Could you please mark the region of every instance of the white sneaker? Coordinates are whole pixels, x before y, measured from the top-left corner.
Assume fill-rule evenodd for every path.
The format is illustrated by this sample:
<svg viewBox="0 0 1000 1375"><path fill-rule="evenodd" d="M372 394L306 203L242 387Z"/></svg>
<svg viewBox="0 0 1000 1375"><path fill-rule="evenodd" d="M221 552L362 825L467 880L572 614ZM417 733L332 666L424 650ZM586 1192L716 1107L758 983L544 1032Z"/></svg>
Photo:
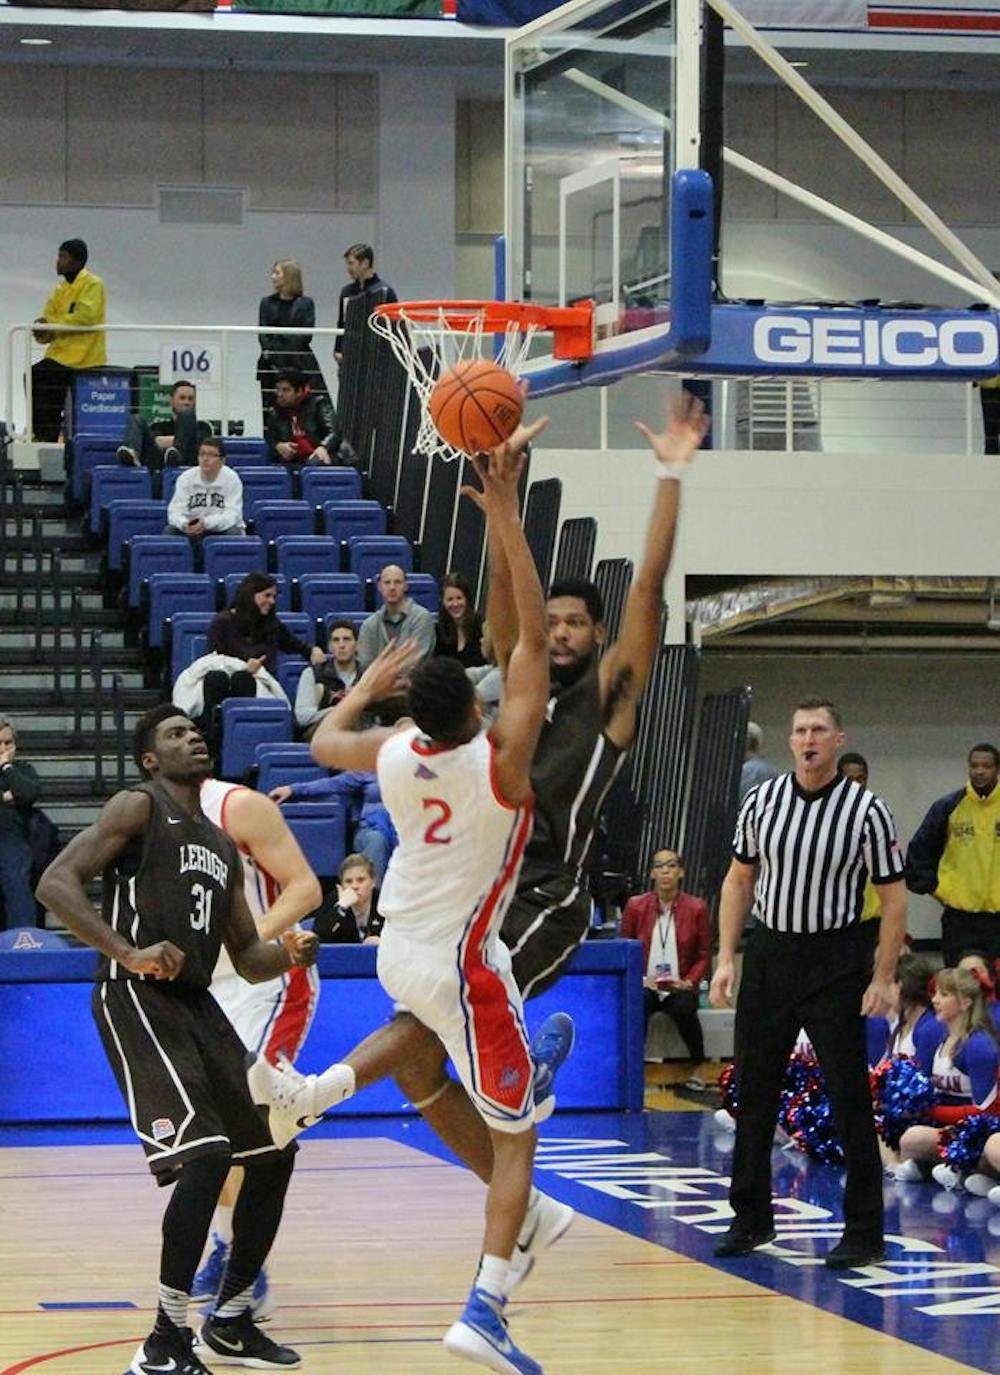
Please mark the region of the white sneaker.
<svg viewBox="0 0 1000 1375"><path fill-rule="evenodd" d="M305 1129L320 1119L322 1113L316 1111L316 1075L304 1076L285 1060L279 1067L271 1065L263 1056L258 1056L247 1070L247 1080L253 1102L269 1108L269 1127L276 1146L283 1148Z"/></svg>
<svg viewBox="0 0 1000 1375"><path fill-rule="evenodd" d="M569 1228L575 1217L575 1212L571 1207L540 1193L536 1206L529 1210L510 1261L510 1271L506 1293L511 1293L531 1272L538 1254L559 1240Z"/></svg>
<svg viewBox="0 0 1000 1375"><path fill-rule="evenodd" d="M903 1162L895 1167L894 1176L897 1182L922 1182L925 1177L924 1173L917 1161L911 1159Z"/></svg>
<svg viewBox="0 0 1000 1375"><path fill-rule="evenodd" d="M964 1179L964 1189L970 1194L980 1198L988 1198L991 1190L996 1183L995 1177L979 1173L971 1173Z"/></svg>
<svg viewBox="0 0 1000 1375"><path fill-rule="evenodd" d="M932 1179L943 1188L949 1191L961 1190L963 1186L962 1175L952 1167L943 1162L934 1166L931 1172Z"/></svg>
<svg viewBox="0 0 1000 1375"><path fill-rule="evenodd" d="M991 1203L1000 1208L1000 1184L993 1186L988 1192L987 1197Z"/></svg>
<svg viewBox="0 0 1000 1375"><path fill-rule="evenodd" d="M714 1120L717 1126L729 1132L735 1132L736 1128L736 1119L727 1109L721 1108L714 1113Z"/></svg>

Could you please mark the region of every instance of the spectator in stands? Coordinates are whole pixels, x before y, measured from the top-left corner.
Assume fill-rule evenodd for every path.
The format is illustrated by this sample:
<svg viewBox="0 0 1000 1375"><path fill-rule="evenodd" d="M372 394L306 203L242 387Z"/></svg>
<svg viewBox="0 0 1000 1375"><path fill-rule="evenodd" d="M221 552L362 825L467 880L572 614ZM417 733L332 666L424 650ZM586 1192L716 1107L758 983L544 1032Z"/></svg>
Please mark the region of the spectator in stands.
<svg viewBox="0 0 1000 1375"><path fill-rule="evenodd" d="M407 596L408 586L405 572L397 565L387 565L380 572L377 582L383 605L364 620L359 633L357 657L363 671L386 646L397 640L414 640L419 644L425 657L433 651L435 640L435 622L431 613Z"/></svg>
<svg viewBox="0 0 1000 1375"><path fill-rule="evenodd" d="M266 436L269 456L286 465L300 466L305 464L343 466L351 465L356 459L353 448L341 437L334 408L327 395L314 393L304 375L298 369L286 368L276 372L274 388L274 404L267 415Z"/></svg>
<svg viewBox="0 0 1000 1375"><path fill-rule="evenodd" d="M158 472L164 465L192 467L197 461L200 440L213 436L211 426L206 422L196 420L196 390L194 384L185 379L174 382L170 392L171 420L150 423L140 415L132 413L127 424L123 440L117 451L118 461L125 466L144 467Z"/></svg>
<svg viewBox="0 0 1000 1375"><path fill-rule="evenodd" d="M329 656L315 666L306 667L299 679L294 708L296 721L304 739L309 740L324 717L354 683L359 673L357 658L357 629L353 622L341 618L331 623L329 631Z"/></svg>
<svg viewBox="0 0 1000 1375"><path fill-rule="evenodd" d="M1000 955L1000 751L991 743L973 745L968 757L968 782L965 787L934 801L912 839L907 852L906 885L916 893L931 893L942 905L942 949L945 965L953 968L964 948L975 947L986 951L992 960Z"/></svg>
<svg viewBox="0 0 1000 1375"><path fill-rule="evenodd" d="M241 535L245 533L243 514L243 486L238 474L226 465L222 440L214 436L207 436L199 442L197 466L181 473L168 507L168 532L187 536L198 545L203 538L218 535Z"/></svg>
<svg viewBox="0 0 1000 1375"><path fill-rule="evenodd" d="M48 345L45 356L32 367L32 429L35 440L49 442L59 440L66 396L76 370L103 366L106 362L105 333L55 333L41 328L33 332L35 340ZM59 244L56 271L65 280L53 289L35 323L82 326L103 325L106 315L106 296L103 280L87 269L88 247L82 239L74 238Z"/></svg>
<svg viewBox="0 0 1000 1375"><path fill-rule="evenodd" d="M481 667L487 663L484 643L486 634L484 620L475 607L471 586L462 573L453 570L441 579L441 607L437 620L434 654L455 658L465 667Z"/></svg>
<svg viewBox="0 0 1000 1375"><path fill-rule="evenodd" d="M342 331L346 328L348 305L362 297L365 319L377 305L396 302L398 298L393 288L379 277L374 268L374 254L371 246L363 243L356 243L346 250L344 256L350 281L340 292L337 327ZM334 357L338 365L342 365L345 349L345 337L342 333L337 339L334 350Z"/></svg>
<svg viewBox="0 0 1000 1375"><path fill-rule="evenodd" d="M711 972L710 917L705 902L681 891L685 871L680 853L665 847L654 854L651 869L652 891L629 899L623 912L621 936L642 941L644 954L643 996L646 1027L655 1011L663 1011L673 1019L693 1061L690 1089L704 1089L704 1082L696 1075L704 1058L703 1034L698 1015L699 987Z"/></svg>
<svg viewBox="0 0 1000 1375"><path fill-rule="evenodd" d="M315 327L315 306L312 298L304 295L301 265L295 259L284 259L274 263L271 273L272 293L260 300L258 322L262 329L259 338L261 352L257 364L257 378L261 389L263 414L265 425L273 405L277 374L284 369L294 368L307 378L312 395L328 396L328 389L311 346L311 335L283 334L283 328L309 329Z"/></svg>
<svg viewBox="0 0 1000 1375"><path fill-rule="evenodd" d="M8 718L0 716L0 892L3 898L4 917L7 927L34 926L36 922L36 907L32 882L32 851L27 838L28 818L40 792L38 774L31 764L17 758L16 728Z"/></svg>
<svg viewBox="0 0 1000 1375"><path fill-rule="evenodd" d="M371 863L377 883L381 881L398 838L387 810L382 803L377 777L373 772L344 771L332 776L293 785L281 785L271 790L270 797L277 802L340 799L346 808L349 842L354 850Z"/></svg>
<svg viewBox="0 0 1000 1375"><path fill-rule="evenodd" d="M314 933L322 943L378 944L384 921L377 909L378 894L375 871L371 863L363 854L355 853L345 857L340 869L336 904L321 909L314 922Z"/></svg>
<svg viewBox="0 0 1000 1375"><path fill-rule="evenodd" d="M778 775L778 769L760 755L763 739L763 732L757 723L749 721L747 725L745 749L745 761L742 767L740 779L739 798L741 802L752 787Z"/></svg>

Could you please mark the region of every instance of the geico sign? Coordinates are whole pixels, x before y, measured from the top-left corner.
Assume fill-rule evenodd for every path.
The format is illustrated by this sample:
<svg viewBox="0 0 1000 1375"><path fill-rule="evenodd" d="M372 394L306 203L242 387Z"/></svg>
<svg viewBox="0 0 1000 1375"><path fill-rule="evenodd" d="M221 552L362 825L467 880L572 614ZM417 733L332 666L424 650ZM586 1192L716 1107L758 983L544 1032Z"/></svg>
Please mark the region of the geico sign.
<svg viewBox="0 0 1000 1375"><path fill-rule="evenodd" d="M753 349L758 360L778 364L820 364L842 368L883 365L911 368L942 366L962 368L998 365L998 331L991 319L930 321L925 319L866 319L847 317L766 315L754 322Z"/></svg>

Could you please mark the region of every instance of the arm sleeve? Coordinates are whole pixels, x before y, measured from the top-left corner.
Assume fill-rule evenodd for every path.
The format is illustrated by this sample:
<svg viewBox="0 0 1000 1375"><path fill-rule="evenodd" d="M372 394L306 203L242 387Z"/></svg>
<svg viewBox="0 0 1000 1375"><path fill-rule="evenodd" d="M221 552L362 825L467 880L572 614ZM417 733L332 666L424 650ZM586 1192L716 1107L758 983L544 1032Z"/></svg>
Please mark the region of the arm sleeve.
<svg viewBox="0 0 1000 1375"><path fill-rule="evenodd" d="M228 612L222 612L215 616L209 627L206 646L208 651L245 659L245 655L239 652L238 641L234 617Z"/></svg>
<svg viewBox="0 0 1000 1375"><path fill-rule="evenodd" d="M291 324L298 328L315 328L315 305L313 299L307 296L301 296L296 300L291 319ZM311 336L301 335L288 337L294 351L305 351L311 343Z"/></svg>
<svg viewBox="0 0 1000 1375"><path fill-rule="evenodd" d="M333 406L328 397L322 396L317 398L317 403L315 413L316 426L319 433L318 443L329 450L337 448L336 414Z"/></svg>
<svg viewBox="0 0 1000 1375"><path fill-rule="evenodd" d="M710 921L708 909L705 903L699 900L697 918L697 953L694 963L683 977L689 979L696 987L708 976L711 965L710 936Z"/></svg>
<svg viewBox="0 0 1000 1375"><path fill-rule="evenodd" d="M979 1111L995 1111L997 1097L998 1055L997 1043L990 1034L980 1030L974 1032L963 1049L966 1071L969 1076L973 1102Z"/></svg>
<svg viewBox="0 0 1000 1375"><path fill-rule="evenodd" d="M935 1018L928 1019L922 1018L918 1023L914 1031L915 1057L921 1070L925 1075L931 1076L935 1052L946 1034L946 1027Z"/></svg>
<svg viewBox="0 0 1000 1375"><path fill-rule="evenodd" d="M296 693L294 708L295 719L299 727L304 728L311 724L319 715L317 699L315 675L311 667L307 667L299 677Z"/></svg>
<svg viewBox="0 0 1000 1375"><path fill-rule="evenodd" d="M340 776L331 776L296 784L293 791L294 800L305 799L326 799L340 797L344 791Z"/></svg>
<svg viewBox="0 0 1000 1375"><path fill-rule="evenodd" d="M40 782L36 771L32 765L16 760L4 766L0 774L0 791L10 791L16 804L27 806L33 805L39 796L41 789Z"/></svg>
<svg viewBox="0 0 1000 1375"><path fill-rule="evenodd" d="M866 863L873 882L877 884L897 881L903 877L905 866L893 817L887 805L881 799L874 797L866 815L863 846Z"/></svg>
<svg viewBox="0 0 1000 1375"><path fill-rule="evenodd" d="M890 1030L888 1020L883 1017L867 1017L865 1023L867 1062L870 1069L879 1064L888 1052L890 1036Z"/></svg>
<svg viewBox="0 0 1000 1375"><path fill-rule="evenodd" d="M905 878L908 889L917 893L933 893L937 886L937 869L947 841L949 815L961 793L957 793L938 800L932 805L907 848Z"/></svg>
<svg viewBox="0 0 1000 1375"><path fill-rule="evenodd" d="M378 613L373 613L370 617L365 620L359 630L356 655L359 668L362 672L377 656L380 650L377 623L376 617Z"/></svg>
<svg viewBox="0 0 1000 1375"><path fill-rule="evenodd" d="M414 621L410 638L419 644L425 657L433 652L435 640L435 620L425 608L420 607L415 604L416 611L424 615L415 614Z"/></svg>
<svg viewBox="0 0 1000 1375"><path fill-rule="evenodd" d="M179 530L183 530L185 526L187 517L188 491L189 483L185 480L188 474L182 473L177 482L168 506L167 518L170 525Z"/></svg>
<svg viewBox="0 0 1000 1375"><path fill-rule="evenodd" d="M93 277L83 285L68 322L80 325L91 325L103 323L105 315L105 292L103 283L98 277Z"/></svg>
<svg viewBox="0 0 1000 1375"><path fill-rule="evenodd" d="M755 815L758 787L753 787L746 795L740 806L733 841L733 854L740 861L747 864L755 864L759 857L756 830Z"/></svg>
<svg viewBox="0 0 1000 1375"><path fill-rule="evenodd" d="M236 473L231 469L223 468L220 478L221 488L224 498L224 505L220 508L211 509L205 512L203 519L206 530L224 530L243 523L243 494L242 483Z"/></svg>
<svg viewBox="0 0 1000 1375"><path fill-rule="evenodd" d="M261 326L267 325L269 321L267 317L269 313L268 309L269 301L268 296L261 299L258 310L258 324ZM275 347L273 340L274 336L269 333L261 332L258 337L260 346L265 352Z"/></svg>
<svg viewBox="0 0 1000 1375"><path fill-rule="evenodd" d="M626 904L622 916L621 937L625 939L638 939L638 921L635 904L635 899L629 899Z"/></svg>
<svg viewBox="0 0 1000 1375"><path fill-rule="evenodd" d="M308 659L312 648L292 633L278 616L275 640L277 648L284 653L296 654L303 658Z"/></svg>

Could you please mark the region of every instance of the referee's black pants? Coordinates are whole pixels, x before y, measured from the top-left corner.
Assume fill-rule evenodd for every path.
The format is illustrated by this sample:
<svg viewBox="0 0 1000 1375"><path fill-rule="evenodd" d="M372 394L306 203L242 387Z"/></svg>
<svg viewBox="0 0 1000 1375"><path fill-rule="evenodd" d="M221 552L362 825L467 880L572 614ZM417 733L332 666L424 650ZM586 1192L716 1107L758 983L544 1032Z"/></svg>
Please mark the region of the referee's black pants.
<svg viewBox="0 0 1000 1375"><path fill-rule="evenodd" d="M814 1047L827 1084L835 1127L844 1150L846 1167L844 1202L845 1232L860 1243L883 1240L882 1172L874 1124L866 1056L865 1025L860 1010L863 993L871 977L871 953L858 924L844 930L805 935L778 934L758 924L747 942L737 1006L735 1039L738 1110L730 1199L735 1215L734 1229L756 1233L769 1230L774 1223L771 1190L771 1154L784 1072L800 1028L804 1028Z"/></svg>

